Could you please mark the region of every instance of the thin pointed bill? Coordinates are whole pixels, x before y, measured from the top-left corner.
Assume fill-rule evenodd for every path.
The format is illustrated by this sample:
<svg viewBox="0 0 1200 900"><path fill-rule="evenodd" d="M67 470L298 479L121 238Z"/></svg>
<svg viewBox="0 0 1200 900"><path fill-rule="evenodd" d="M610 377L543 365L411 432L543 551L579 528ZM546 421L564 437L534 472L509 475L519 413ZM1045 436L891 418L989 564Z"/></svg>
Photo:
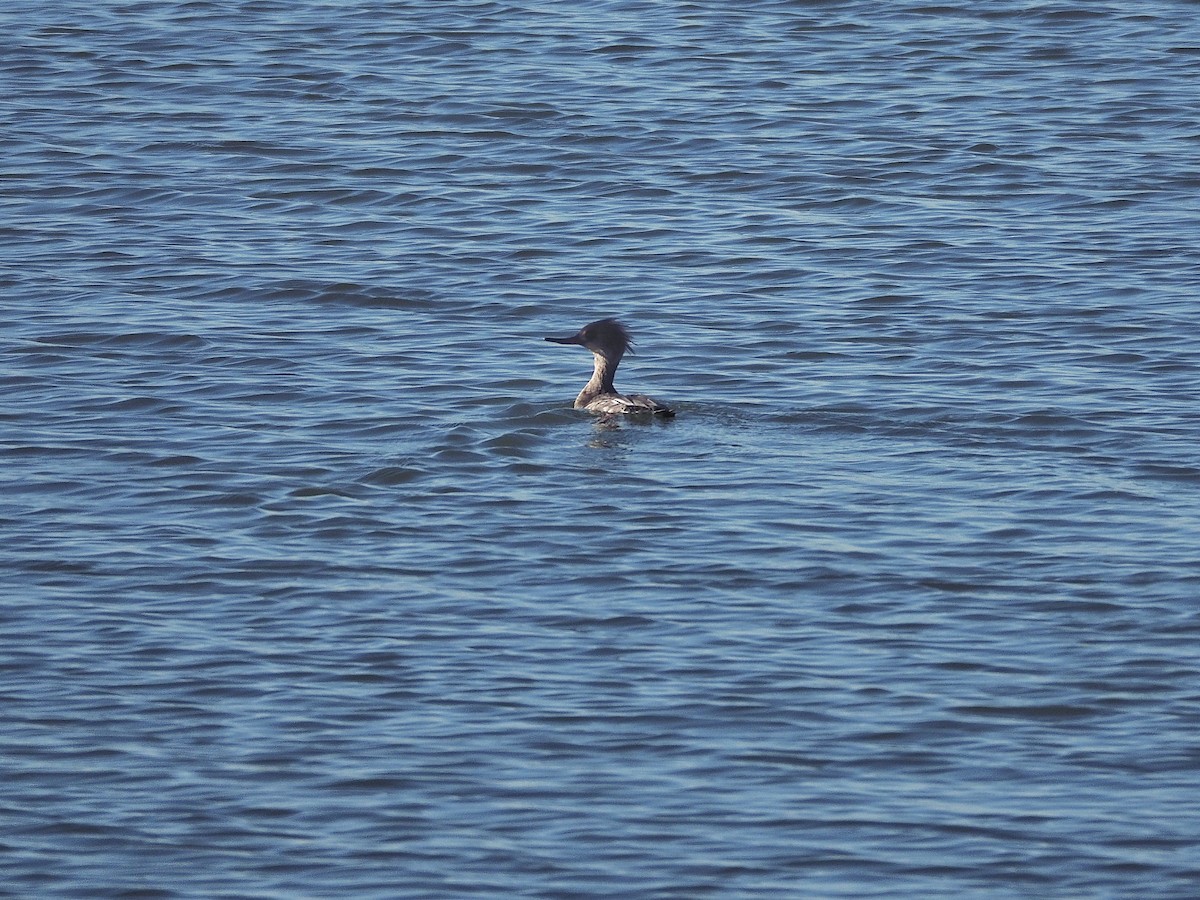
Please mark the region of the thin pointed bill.
<svg viewBox="0 0 1200 900"><path fill-rule="evenodd" d="M579 334L576 334L568 337L554 337L548 336L543 339L546 341L561 344L583 345L583 341Z"/></svg>

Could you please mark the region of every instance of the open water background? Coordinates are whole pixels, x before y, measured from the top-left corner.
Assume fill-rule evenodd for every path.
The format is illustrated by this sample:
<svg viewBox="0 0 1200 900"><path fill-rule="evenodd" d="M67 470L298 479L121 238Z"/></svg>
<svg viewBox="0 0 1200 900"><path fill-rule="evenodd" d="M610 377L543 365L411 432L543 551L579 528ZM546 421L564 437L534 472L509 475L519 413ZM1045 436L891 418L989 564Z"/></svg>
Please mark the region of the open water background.
<svg viewBox="0 0 1200 900"><path fill-rule="evenodd" d="M0 261L0 894L18 897L1196 897L1200 890L1200 4L1189 2L651 0L8 2L0 9ZM617 381L677 406L673 422L604 426L568 408L591 369L586 352L541 341L604 315L622 315L640 339Z"/></svg>

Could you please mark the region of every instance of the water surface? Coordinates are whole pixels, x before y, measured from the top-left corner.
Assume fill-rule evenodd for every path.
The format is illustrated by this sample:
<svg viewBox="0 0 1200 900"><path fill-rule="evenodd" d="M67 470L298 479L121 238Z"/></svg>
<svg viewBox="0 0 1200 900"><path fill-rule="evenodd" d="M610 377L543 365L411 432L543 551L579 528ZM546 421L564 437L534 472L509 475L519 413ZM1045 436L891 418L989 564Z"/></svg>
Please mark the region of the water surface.
<svg viewBox="0 0 1200 900"><path fill-rule="evenodd" d="M8 3L0 70L5 160L0 192L0 511L1 857L7 891L37 897L1194 897L1199 883L1200 340L1196 335L1200 29L1193 4L758 2L292 2L77 3ZM541 341L604 315L623 316L639 339L617 382L675 405L671 422L602 424L569 408L591 367L585 352Z"/></svg>

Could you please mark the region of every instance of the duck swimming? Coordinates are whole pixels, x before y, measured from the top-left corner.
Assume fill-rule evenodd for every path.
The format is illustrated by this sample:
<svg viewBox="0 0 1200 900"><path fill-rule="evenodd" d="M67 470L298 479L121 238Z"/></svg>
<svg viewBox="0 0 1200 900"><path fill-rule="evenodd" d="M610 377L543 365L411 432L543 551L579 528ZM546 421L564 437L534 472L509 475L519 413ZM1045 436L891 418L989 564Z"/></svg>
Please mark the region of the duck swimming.
<svg viewBox="0 0 1200 900"><path fill-rule="evenodd" d="M653 398L641 394L623 395L617 392L613 383L616 370L622 357L632 344L631 336L624 326L614 318L605 318L586 325L571 337L545 337L546 342L580 345L591 351L594 357L594 373L574 402L574 408L600 414L645 414L667 417L675 416L674 411Z"/></svg>

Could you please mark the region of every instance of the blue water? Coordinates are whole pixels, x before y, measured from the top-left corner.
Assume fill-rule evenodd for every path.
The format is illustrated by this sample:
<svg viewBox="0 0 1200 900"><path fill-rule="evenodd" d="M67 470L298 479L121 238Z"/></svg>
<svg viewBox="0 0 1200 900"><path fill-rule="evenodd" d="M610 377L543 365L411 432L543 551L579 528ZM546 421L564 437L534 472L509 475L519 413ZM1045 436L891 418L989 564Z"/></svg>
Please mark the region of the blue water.
<svg viewBox="0 0 1200 900"><path fill-rule="evenodd" d="M0 894L17 897L228 898L1197 897L1200 885L1200 20L1195 2L693 2L517 0L505 2L15 2L0 9L0 587ZM586 352L541 341L608 314L622 316L638 340L616 383L670 402L678 417L653 423L597 421L569 407L592 369Z"/></svg>

